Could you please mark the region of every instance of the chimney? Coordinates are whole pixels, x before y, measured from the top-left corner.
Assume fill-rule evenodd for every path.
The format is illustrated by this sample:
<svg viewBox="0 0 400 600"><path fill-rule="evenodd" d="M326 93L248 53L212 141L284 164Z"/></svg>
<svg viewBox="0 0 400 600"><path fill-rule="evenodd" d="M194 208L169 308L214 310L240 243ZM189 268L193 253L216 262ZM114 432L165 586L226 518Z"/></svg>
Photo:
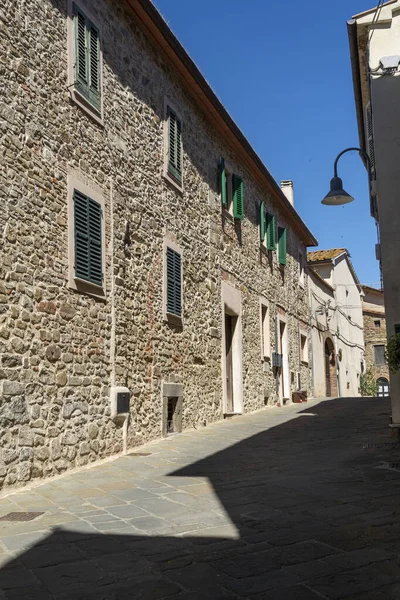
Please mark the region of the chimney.
<svg viewBox="0 0 400 600"><path fill-rule="evenodd" d="M288 200L293 207L294 204L294 198L293 181L291 180L282 180L280 186L283 192Z"/></svg>

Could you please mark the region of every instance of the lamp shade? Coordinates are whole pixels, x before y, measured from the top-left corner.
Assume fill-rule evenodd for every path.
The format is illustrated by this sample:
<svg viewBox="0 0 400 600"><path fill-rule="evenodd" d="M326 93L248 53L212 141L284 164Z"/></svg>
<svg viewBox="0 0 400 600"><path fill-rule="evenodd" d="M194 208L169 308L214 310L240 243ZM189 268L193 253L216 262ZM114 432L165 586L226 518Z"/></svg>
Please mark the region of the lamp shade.
<svg viewBox="0 0 400 600"><path fill-rule="evenodd" d="M341 178L337 177L332 177L330 184L330 190L326 196L322 199L321 203L327 205L341 205L346 204L351 202L355 199L343 189L343 184Z"/></svg>

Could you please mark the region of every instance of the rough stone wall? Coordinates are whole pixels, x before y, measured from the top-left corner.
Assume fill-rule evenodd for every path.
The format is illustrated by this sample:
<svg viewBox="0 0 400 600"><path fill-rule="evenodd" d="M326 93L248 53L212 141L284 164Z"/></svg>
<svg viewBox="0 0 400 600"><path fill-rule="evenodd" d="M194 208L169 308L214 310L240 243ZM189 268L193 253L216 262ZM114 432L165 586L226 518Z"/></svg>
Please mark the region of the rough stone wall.
<svg viewBox="0 0 400 600"><path fill-rule="evenodd" d="M367 311L363 311L364 327L365 351L366 369L371 371L373 373L375 380L380 377L386 377L389 381L389 370L387 365L375 365L374 362L373 345L385 345L386 348L387 340L386 320L384 313L368 313ZM375 327L374 322L376 321L380 321L380 328Z"/></svg>
<svg viewBox="0 0 400 600"><path fill-rule="evenodd" d="M269 404L277 401L271 369L264 369L260 356L259 294L271 301L271 348L277 304L282 307L288 317L290 370L301 371L302 387L309 388L309 367L299 364L298 316L308 324L307 281L303 292L298 284L297 250L300 242L292 231L288 230L288 262L282 275L275 252L271 262L260 252L256 202L263 200L282 226L289 226L269 196L256 184L187 96L174 72L153 49L124 8L106 0L81 0L103 25L103 70L104 126L99 125L71 101L67 85L67 0L31 0L28 4L5 0L0 8L0 264L0 485L7 486L58 473L122 450L122 428L110 419L109 395L111 382L128 387L132 393L128 445L137 444L161 435L162 382L180 382L184 384L183 427L190 427L199 420L213 421L222 417L221 353L221 272L228 272L234 285L243 291L243 367L245 412L263 407L266 388ZM68 286L68 176L72 173L104 196L106 233L105 300L71 290ZM170 327L162 318L163 239L166 234L174 237L183 250L184 300L183 328ZM184 189L182 195L163 179L163 111L165 94L183 117ZM225 156L245 181L246 218L239 226L222 219L217 187L217 166L220 156Z"/></svg>

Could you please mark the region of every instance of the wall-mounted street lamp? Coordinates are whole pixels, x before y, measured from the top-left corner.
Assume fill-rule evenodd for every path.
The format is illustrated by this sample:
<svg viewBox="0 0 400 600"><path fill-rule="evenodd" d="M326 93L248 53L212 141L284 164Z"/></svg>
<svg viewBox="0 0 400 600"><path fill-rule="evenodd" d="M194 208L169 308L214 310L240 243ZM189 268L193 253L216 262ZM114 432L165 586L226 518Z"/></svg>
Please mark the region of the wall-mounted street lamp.
<svg viewBox="0 0 400 600"><path fill-rule="evenodd" d="M331 180L330 185L330 190L320 203L333 206L338 205L343 205L351 202L355 199L343 189L342 179L338 177L337 168L337 164L340 157L345 153L351 151L356 151L363 157L364 157L367 163L368 178L369 184L369 191L371 188L370 184L371 180L371 168L370 159L367 153L360 148L355 148L351 147L344 150L336 157L334 164L334 176Z"/></svg>

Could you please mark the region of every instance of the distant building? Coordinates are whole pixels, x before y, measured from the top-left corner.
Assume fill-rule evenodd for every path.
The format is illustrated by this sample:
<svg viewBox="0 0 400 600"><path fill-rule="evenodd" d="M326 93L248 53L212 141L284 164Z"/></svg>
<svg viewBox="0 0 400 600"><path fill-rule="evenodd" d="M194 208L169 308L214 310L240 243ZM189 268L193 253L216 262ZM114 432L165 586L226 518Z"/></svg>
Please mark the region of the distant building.
<svg viewBox="0 0 400 600"><path fill-rule="evenodd" d="M389 370L385 360L385 353L387 337L385 309L383 291L364 285L362 287L364 292L363 305L364 334L365 348L366 371L372 374L378 386L378 395L389 395Z"/></svg>
<svg viewBox="0 0 400 600"><path fill-rule="evenodd" d="M360 376L364 369L364 348L362 302L362 289L350 259L348 251L342 247L337 249L323 250L308 253L308 259L312 361L313 395L317 397L322 396L348 396L352 397L360 395Z"/></svg>
<svg viewBox="0 0 400 600"><path fill-rule="evenodd" d="M372 185L371 214L379 225L380 242L377 248L377 257L381 263L388 337L400 331L400 271L399 267L400 247L400 219L399 200L400 178L400 122L399 117L400 95L400 0L393 0L372 8L355 16L348 23L348 29L355 102L360 146L368 153L371 164ZM390 375L392 414L392 421L394 426L400 427L400 374Z"/></svg>

